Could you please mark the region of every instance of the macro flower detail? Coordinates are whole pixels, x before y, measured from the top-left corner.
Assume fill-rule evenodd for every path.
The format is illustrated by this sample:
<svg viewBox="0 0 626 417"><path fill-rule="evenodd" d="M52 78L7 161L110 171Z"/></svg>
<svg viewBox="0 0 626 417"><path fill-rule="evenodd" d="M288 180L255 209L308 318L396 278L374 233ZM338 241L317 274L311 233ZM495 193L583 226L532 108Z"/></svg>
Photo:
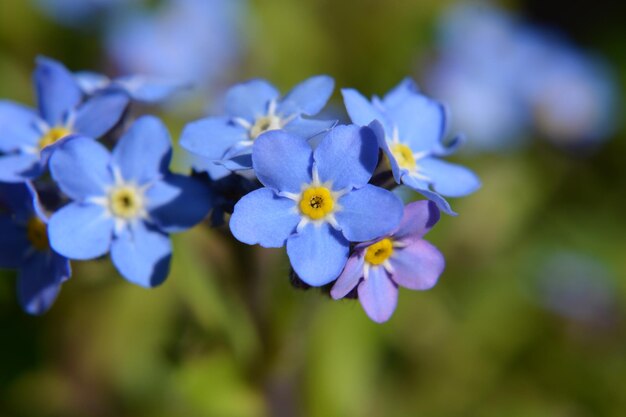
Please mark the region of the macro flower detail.
<svg viewBox="0 0 626 417"><path fill-rule="evenodd" d="M0 181L9 182L20 182L36 178L44 172L48 158L60 140L72 134L78 134L97 139L111 129L120 119L128 104L128 97L124 94L112 92L97 95L85 101L82 92L71 73L61 64L51 59L40 57L37 61L37 67L34 73L34 82L37 92L38 112L16 103L0 100Z"/></svg>
<svg viewBox="0 0 626 417"><path fill-rule="evenodd" d="M445 261L443 256L436 247L422 238L430 230L439 219L439 210L433 202L425 201L418 201L406 205L401 222L396 231L379 240L360 244L356 246L344 269L331 290L331 296L335 299L343 298L356 289L360 303L369 317L374 321L380 323L388 320L396 308L398 296L398 285L413 290L427 290L434 286L444 269Z"/></svg>
<svg viewBox="0 0 626 417"><path fill-rule="evenodd" d="M40 206L36 194L29 183L10 184L6 183L0 183L0 268L18 269L17 286L18 300L24 311L36 315L45 313L51 306L59 293L62 283L70 278L71 272L69 260L60 255L50 248L47 231L47 219Z"/></svg>
<svg viewBox="0 0 626 417"><path fill-rule="evenodd" d="M467 195L477 190L480 186L480 180L473 172L464 167L441 160L440 157L450 155L460 143L460 138L456 138L448 147L444 146L442 140L446 130L446 110L441 104L417 92L417 88L411 79L406 79L381 99L374 97L371 102L354 89L343 89L342 93L346 107L352 121L359 125L366 125L377 119L382 123L385 133L379 144L388 158L395 181L410 187L436 203L440 209L448 214L455 214L443 196L458 197Z"/></svg>
<svg viewBox="0 0 626 417"><path fill-rule="evenodd" d="M286 246L291 265L302 280L312 286L324 285L336 279L346 263L351 242L367 241L384 235L398 226L402 213L402 204L398 197L384 189L368 184L378 160L377 129L374 122L374 128L351 125L334 127L324 137L314 151L305 138L282 131L272 131L264 134L255 141L252 155L253 165L258 178L265 187L247 194L235 206L230 225L233 235L243 243L272 247Z"/></svg>
<svg viewBox="0 0 626 417"><path fill-rule="evenodd" d="M156 117L144 116L137 120L121 138L112 153L99 143L88 138L72 137L60 145L49 161L51 173L61 189L72 201L54 214L50 219L49 234L52 248L72 259L93 259L110 252L113 263L121 274L129 281L145 287L152 287L161 283L168 276L171 248L168 233L181 231L191 227L202 220L211 208L212 198L208 189L195 179L169 172L168 168L171 158L171 145L169 135L164 125Z"/></svg>
<svg viewBox="0 0 626 417"><path fill-rule="evenodd" d="M334 80L327 76L316 76L308 79L294 87L288 94L281 98L279 92L265 80L253 80L234 86L227 92L225 100L225 116L207 118L188 124L181 137L181 146L190 152L234 171L243 170L252 168L251 152L255 140L263 133L280 129L305 138L310 138L327 130L334 125L334 121L306 119L301 116L313 116L323 108L331 95L334 87Z"/></svg>

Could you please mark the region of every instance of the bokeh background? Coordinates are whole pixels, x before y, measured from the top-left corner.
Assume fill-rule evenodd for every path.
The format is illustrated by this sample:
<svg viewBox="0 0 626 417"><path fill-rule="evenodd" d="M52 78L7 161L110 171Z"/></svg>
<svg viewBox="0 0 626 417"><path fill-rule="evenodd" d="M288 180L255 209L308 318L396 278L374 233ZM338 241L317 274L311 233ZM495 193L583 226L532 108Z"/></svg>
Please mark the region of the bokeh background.
<svg viewBox="0 0 626 417"><path fill-rule="evenodd" d="M72 279L65 286L52 310L43 317L28 317L16 304L14 272L0 270L0 416L437 416L584 417L623 416L626 408L626 143L621 104L626 79L626 4L614 1L507 1L465 16L457 2L416 0L3 0L0 2L0 98L33 104L30 74L38 53L59 59L73 70L91 69L114 76L136 70L192 78L197 87L162 107L144 109L163 117L177 139L184 124L218 108L221 95L230 84L257 76L267 78L285 91L298 82L320 72L334 76L339 87L354 87L368 95L384 93L406 76L413 76L425 91L448 101L454 129L469 120L467 149L453 158L474 169L483 180L483 188L472 196L453 201L458 217L444 217L428 237L446 255L447 267L437 287L425 292L401 291L397 312L384 326L370 322L356 301L335 302L318 291L294 289L287 278L290 269L284 251L245 247L233 240L226 228L211 229L203 225L176 237L172 272L165 284L151 291L126 283L107 261L74 262ZM529 91L536 95L566 79L573 69L589 66L602 70L574 70L576 81L549 97L562 123L552 129L545 108L518 91L522 78L500 80L515 42L493 50L513 24L535 41L530 45L555 44L548 56L567 55L550 80ZM567 93L581 85L602 85L598 101L572 98ZM541 75L548 71L535 59L523 60L520 73ZM340 95L337 90L326 114L344 118ZM454 108L460 90L469 101Z"/></svg>

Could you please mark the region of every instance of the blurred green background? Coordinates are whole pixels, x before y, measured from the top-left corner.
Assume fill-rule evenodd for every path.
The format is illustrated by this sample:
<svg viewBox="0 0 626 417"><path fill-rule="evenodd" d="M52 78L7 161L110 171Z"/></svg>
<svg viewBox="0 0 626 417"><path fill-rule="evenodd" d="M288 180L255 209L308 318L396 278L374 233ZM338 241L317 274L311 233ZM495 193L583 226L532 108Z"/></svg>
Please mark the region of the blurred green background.
<svg viewBox="0 0 626 417"><path fill-rule="evenodd" d="M50 312L41 318L24 315L16 302L14 273L3 271L0 279L0 416L153 416L309 416L471 416L546 417L623 416L626 405L626 237L625 133L623 128L596 153L582 157L567 154L536 138L529 147L516 153L455 158L478 172L484 187L474 195L452 202L460 217L444 217L427 238L445 254L448 266L436 288L426 292L401 291L398 309L390 321L382 326L369 321L357 301L333 301L316 290L296 290L289 283L285 252L244 246L235 242L227 230L201 226L176 237L172 273L163 286L149 291L126 283L107 261L74 262L74 272ZM240 28L247 43L236 71L226 76L232 83L252 77L267 77L284 91L311 74L327 73L335 77L338 86L359 88L366 95L385 92L408 74L420 81L421 67L433 53L436 22L450 1L368 0L254 0ZM62 60L70 69L108 69L98 31L78 31L55 24L25 0L1 0L0 5L0 97L33 104L30 76L36 55L43 54ZM531 20L557 27L578 44L604 55L626 82L626 10L615 1L506 2L505 6ZM161 111L175 139L185 123L202 115L202 105L191 116ZM591 311L582 317L554 308L554 291L575 294L567 300L572 310ZM591 289L572 289L581 278L596 282L608 295L598 302ZM546 274L557 289L545 295ZM342 106L336 91L332 105Z"/></svg>

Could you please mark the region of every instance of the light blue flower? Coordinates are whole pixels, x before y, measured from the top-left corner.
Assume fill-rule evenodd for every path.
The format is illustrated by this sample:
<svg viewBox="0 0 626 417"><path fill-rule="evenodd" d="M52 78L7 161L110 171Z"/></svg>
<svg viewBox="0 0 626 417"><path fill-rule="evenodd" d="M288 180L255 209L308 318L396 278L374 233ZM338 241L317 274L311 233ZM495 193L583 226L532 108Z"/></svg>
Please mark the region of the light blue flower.
<svg viewBox="0 0 626 417"><path fill-rule="evenodd" d="M325 285L338 277L346 262L351 242L361 242L379 237L396 228L402 215L402 203L393 193L368 183L378 161L377 129L351 125L336 127L326 134L314 151L305 138L281 130L271 131L260 136L255 142L252 155L253 165L258 178L265 186L246 195L236 204L230 223L231 232L239 240L248 244L259 244L264 247L287 247L287 254L296 273L306 283L313 286Z"/></svg>
<svg viewBox="0 0 626 417"><path fill-rule="evenodd" d="M37 61L37 67L34 73L34 82L37 94L38 111L34 110L10 101L0 101L0 177L0 181L9 182L20 182L35 178L44 172L48 159L60 140L71 134L79 134L97 139L111 129L120 119L128 103L128 97L124 94L111 92L97 95L84 102L82 92L71 73L59 62L41 56Z"/></svg>
<svg viewBox="0 0 626 417"><path fill-rule="evenodd" d="M68 258L81 260L96 258L110 252L113 263L121 274L129 281L145 287L153 287L163 282L168 274L171 255L171 246L168 234L192 227L206 216L211 206L211 196L207 187L193 178L171 173L167 170L171 159L171 145L169 135L164 125L156 117L144 116L136 121L120 139L112 153L96 141L80 137L72 137L60 145L50 160L50 173L61 189L72 201L54 214L49 223L50 242L54 249Z"/></svg>
<svg viewBox="0 0 626 417"><path fill-rule="evenodd" d="M17 287L18 299L23 309L30 314L40 315L48 310L58 295L62 283L70 277L71 273L69 260L50 249L47 232L47 219L40 206L35 192L29 183L10 184L6 183L0 183L0 268L18 269Z"/></svg>
<svg viewBox="0 0 626 417"><path fill-rule="evenodd" d="M460 142L460 138L455 139L447 148L442 141L446 128L446 111L441 104L417 92L417 88L411 79L405 79L382 99L374 97L371 102L354 89L343 89L342 92L348 113L353 122L359 125L366 125L378 119L384 127L384 135L379 135L380 140L379 144L388 158L396 182L410 187L436 203L441 210L449 214L455 214L442 196L455 197L465 196L477 190L480 186L480 181L473 172L464 167L441 160L440 157L448 155L453 152Z"/></svg>
<svg viewBox="0 0 626 417"><path fill-rule="evenodd" d="M122 92L128 95L132 100L143 103L152 104L157 104L166 101L178 92L190 86L173 78L142 75L130 75L119 77L112 79L102 74L88 71L82 71L74 74L76 81L85 95L92 96L107 92Z"/></svg>
<svg viewBox="0 0 626 417"><path fill-rule="evenodd" d="M232 171L246 170L252 168L251 153L254 142L262 133L280 129L304 138L310 138L327 130L334 125L334 121L306 119L301 116L312 116L320 112L330 97L334 87L333 78L326 76L314 76L295 86L289 93L282 97L276 88L264 80L253 80L233 86L227 93L225 100L225 116L207 118L191 123L185 128L181 137L181 146L190 152L216 164L221 165Z"/></svg>
<svg viewBox="0 0 626 417"><path fill-rule="evenodd" d="M343 298L356 289L360 302L367 314L373 321L381 323L389 320L395 309L397 304L399 286L414 290L427 290L435 285L444 269L445 263L444 257L438 249L422 238L439 221L439 211L434 203L427 201L418 201L406 205L401 222L397 229L384 238L357 245L349 259L344 269L331 290L331 296L335 299Z"/></svg>
<svg viewBox="0 0 626 417"><path fill-rule="evenodd" d="M170 77L194 84L197 89L205 90L219 79L223 79L233 65L239 53L241 38L237 26L245 16L245 1L239 0L166 0L153 9L145 8L127 12L111 22L106 40L106 45L109 55L123 73Z"/></svg>

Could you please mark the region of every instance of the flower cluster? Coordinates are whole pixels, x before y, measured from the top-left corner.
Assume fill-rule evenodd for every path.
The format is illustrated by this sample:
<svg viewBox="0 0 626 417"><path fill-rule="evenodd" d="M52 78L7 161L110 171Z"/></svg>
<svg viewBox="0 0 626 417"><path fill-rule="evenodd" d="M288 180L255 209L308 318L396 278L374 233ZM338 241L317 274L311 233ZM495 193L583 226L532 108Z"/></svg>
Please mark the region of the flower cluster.
<svg viewBox="0 0 626 417"><path fill-rule="evenodd" d="M36 315L48 310L64 281L70 277L70 261L94 259L108 254L117 270L129 282L151 288L167 279L172 252L169 234L185 230L204 220L212 209L212 225L219 225L228 219L231 232L238 241L269 247L285 247L296 278L303 285L326 288L334 299L358 297L369 318L380 323L389 320L396 306L399 286L422 291L435 285L444 268L444 256L423 238L444 213L455 214L446 198L468 195L480 187L479 179L469 169L442 160L459 146L461 138L446 142L446 110L442 105L421 94L411 80L406 79L381 99L375 97L370 101L353 89L341 90L352 124L338 125L336 121L315 119L334 92L334 80L327 76L312 76L283 96L266 80L254 80L233 86L225 95L224 114L195 121L185 127L179 144L196 157L193 176L170 173L172 146L167 129L157 117L147 115L131 121L127 109L132 100L153 103L167 98L179 85L170 81L132 76L112 79L94 73L72 73L56 61L40 57L34 74L39 107L37 112L11 102L0 103L0 267L18 268L18 296L25 310ZM406 204L392 190L405 186L428 198Z"/></svg>

